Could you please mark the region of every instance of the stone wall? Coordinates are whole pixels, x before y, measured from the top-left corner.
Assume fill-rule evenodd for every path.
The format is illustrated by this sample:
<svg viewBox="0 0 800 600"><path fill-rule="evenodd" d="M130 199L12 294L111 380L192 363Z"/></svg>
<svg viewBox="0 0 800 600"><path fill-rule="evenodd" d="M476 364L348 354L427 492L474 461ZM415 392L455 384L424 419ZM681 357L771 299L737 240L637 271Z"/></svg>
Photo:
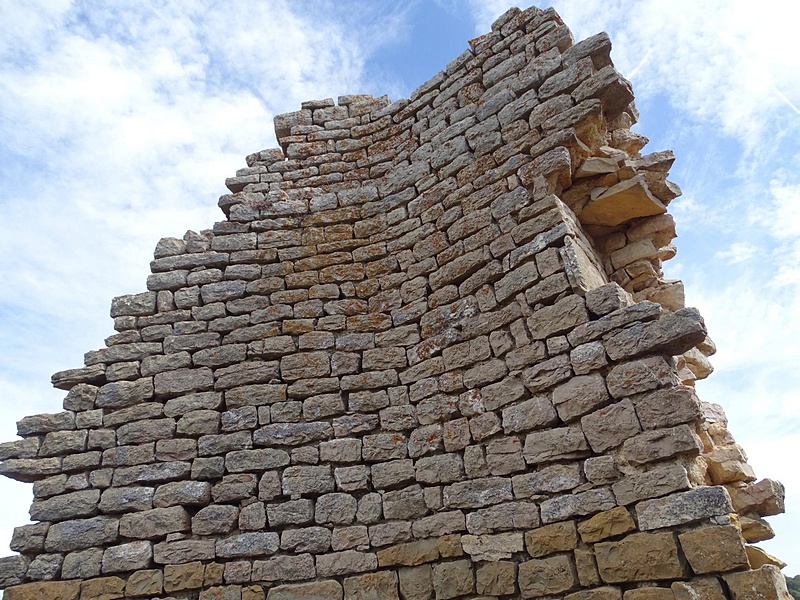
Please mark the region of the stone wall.
<svg viewBox="0 0 800 600"><path fill-rule="evenodd" d="M67 391L62 412L27 417L18 423L19 440L0 445L0 473L33 484L32 524L16 528L11 547L18 555L0 560L0 581L8 600L151 598L250 600L329 599L567 598L574 600L788 599L775 559L750 544L774 535L762 517L783 511L782 488L776 481L758 481L729 433L722 408L699 401L692 384L710 373L712 346L698 311L683 306L682 283L664 280L660 262L673 257L675 229L666 207L680 190L666 179L673 157L669 151L640 155L647 139L629 130L637 117L630 84L612 67L605 33L577 43L555 11L513 9L406 101L356 95L304 103L300 111L275 117L279 148L252 154L219 203L227 218L207 231L159 241L145 292L112 300L115 333L78 368L53 375L54 386Z"/></svg>

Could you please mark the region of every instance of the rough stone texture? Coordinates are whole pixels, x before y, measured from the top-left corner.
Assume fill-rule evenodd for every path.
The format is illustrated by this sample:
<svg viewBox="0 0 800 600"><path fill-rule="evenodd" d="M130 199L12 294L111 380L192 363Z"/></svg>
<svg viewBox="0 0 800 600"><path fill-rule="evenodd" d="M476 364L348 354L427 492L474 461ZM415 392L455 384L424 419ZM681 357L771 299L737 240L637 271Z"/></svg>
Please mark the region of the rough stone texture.
<svg viewBox="0 0 800 600"><path fill-rule="evenodd" d="M698 574L736 570L749 567L748 557L746 552L743 538L738 528L732 525L705 527L684 533L678 536L681 547L693 571Z"/></svg>
<svg viewBox="0 0 800 600"><path fill-rule="evenodd" d="M594 545L600 577L607 583L615 583L682 578L685 573L678 554L678 546L672 533L634 533L617 542L604 542Z"/></svg>
<svg viewBox="0 0 800 600"><path fill-rule="evenodd" d="M782 598L776 570L758 565L776 560L743 545L773 535L761 517L783 511L783 486L771 480L758 481L729 432L720 408L701 403L691 385L711 371L706 355L714 351L698 311L683 306L682 284L664 280L661 263L673 255L674 221L665 211L677 188L667 181L671 152L640 155L642 137L629 131L637 119L631 86L613 67L605 33L577 43L555 11L510 9L462 55L403 101L360 95L310 101L274 122L279 148L255 152L226 184L230 192L218 200L225 218L207 231L159 241L145 292L115 298L110 309L117 333L85 357L85 366L53 375L54 386L69 391L60 410L20 420L17 440L0 445L0 474L33 484L32 523L15 530L11 556L0 560L0 582L8 599L87 600L164 597L205 600L526 598L566 597L572 600L724 599L721 575L733 599Z"/></svg>

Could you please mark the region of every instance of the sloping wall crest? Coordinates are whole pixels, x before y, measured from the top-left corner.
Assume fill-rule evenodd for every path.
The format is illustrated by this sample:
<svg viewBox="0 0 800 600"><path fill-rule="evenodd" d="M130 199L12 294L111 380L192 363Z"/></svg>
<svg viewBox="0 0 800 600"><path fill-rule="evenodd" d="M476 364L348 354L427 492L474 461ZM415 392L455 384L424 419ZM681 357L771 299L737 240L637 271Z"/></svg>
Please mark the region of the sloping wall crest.
<svg viewBox="0 0 800 600"><path fill-rule="evenodd" d="M0 581L8 600L151 598L250 600L333 599L567 598L574 600L788 599L775 559L749 544L774 535L763 517L783 511L783 489L777 481L758 481L728 431L722 407L701 402L691 386L711 372L712 345L698 311L684 307L682 283L664 280L660 264L674 255L675 229L666 205L681 192L666 178L674 157L669 151L640 155L647 139L629 130L638 117L630 84L614 69L605 33L577 43L554 10L511 9L444 70L400 102L360 95L304 103L300 111L275 117L279 148L251 154L218 203L227 217L208 231L159 241L145 292L112 300L115 331L103 349L86 353L85 367L54 374L53 385L68 392L61 412L27 417L17 425L21 440L0 445L0 474L33 484L32 524L15 529L10 558L0 559Z"/></svg>

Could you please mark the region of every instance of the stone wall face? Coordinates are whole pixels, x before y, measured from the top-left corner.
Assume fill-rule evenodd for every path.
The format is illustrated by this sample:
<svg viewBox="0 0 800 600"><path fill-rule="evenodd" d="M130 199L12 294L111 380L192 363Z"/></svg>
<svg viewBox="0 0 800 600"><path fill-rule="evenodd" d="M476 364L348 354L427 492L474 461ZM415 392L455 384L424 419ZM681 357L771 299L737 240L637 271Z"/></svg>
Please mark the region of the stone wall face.
<svg viewBox="0 0 800 600"><path fill-rule="evenodd" d="M8 600L151 598L250 600L333 599L567 598L574 600L788 599L775 559L749 544L773 536L763 517L783 511L780 483L757 480L728 431L721 407L699 401L691 384L710 373L711 344L699 313L683 306L682 284L662 278L661 261L672 258L674 225L665 208L680 190L666 179L672 153L639 154L647 139L629 131L637 116L630 85L611 65L609 37L602 33L576 44L555 11L510 10L439 74L398 103L359 95L304 103L301 110L274 119L281 147L250 155L219 202L227 218L209 231L159 241L145 292L113 299L111 311L116 331L102 349L85 354L85 367L55 374L52 383L68 392L60 413L27 417L17 425L21 440L0 445L0 473L33 484L32 524L15 529L10 558L0 559L0 581Z"/></svg>

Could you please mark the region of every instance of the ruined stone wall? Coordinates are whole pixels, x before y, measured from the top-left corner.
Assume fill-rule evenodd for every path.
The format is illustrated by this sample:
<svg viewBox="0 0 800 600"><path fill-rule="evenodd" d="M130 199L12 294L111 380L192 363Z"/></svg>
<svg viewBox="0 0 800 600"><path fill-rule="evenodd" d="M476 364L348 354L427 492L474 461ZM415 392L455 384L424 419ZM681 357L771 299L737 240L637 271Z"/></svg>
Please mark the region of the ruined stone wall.
<svg viewBox="0 0 800 600"><path fill-rule="evenodd" d="M672 153L639 154L647 139L629 131L637 116L630 85L611 65L609 37L602 33L576 44L555 11L511 9L438 75L395 104L363 95L308 102L300 110L274 119L280 148L253 153L219 202L226 218L211 230L159 241L145 293L115 298L110 312L117 332L85 357L85 367L55 374L52 383L67 392L62 412L26 417L17 425L21 440L0 445L0 473L33 484L32 524L16 528L11 547L18 555L0 560L0 581L8 600L151 598L251 600L330 599L568 598L574 600L788 599L775 560L749 544L773 536L763 517L782 511L782 487L771 480L758 481L726 428L722 408L699 401L691 384L709 373L712 346L697 310L683 307L682 284L664 280L660 263L673 255L674 224L665 207L680 191L666 179Z"/></svg>

